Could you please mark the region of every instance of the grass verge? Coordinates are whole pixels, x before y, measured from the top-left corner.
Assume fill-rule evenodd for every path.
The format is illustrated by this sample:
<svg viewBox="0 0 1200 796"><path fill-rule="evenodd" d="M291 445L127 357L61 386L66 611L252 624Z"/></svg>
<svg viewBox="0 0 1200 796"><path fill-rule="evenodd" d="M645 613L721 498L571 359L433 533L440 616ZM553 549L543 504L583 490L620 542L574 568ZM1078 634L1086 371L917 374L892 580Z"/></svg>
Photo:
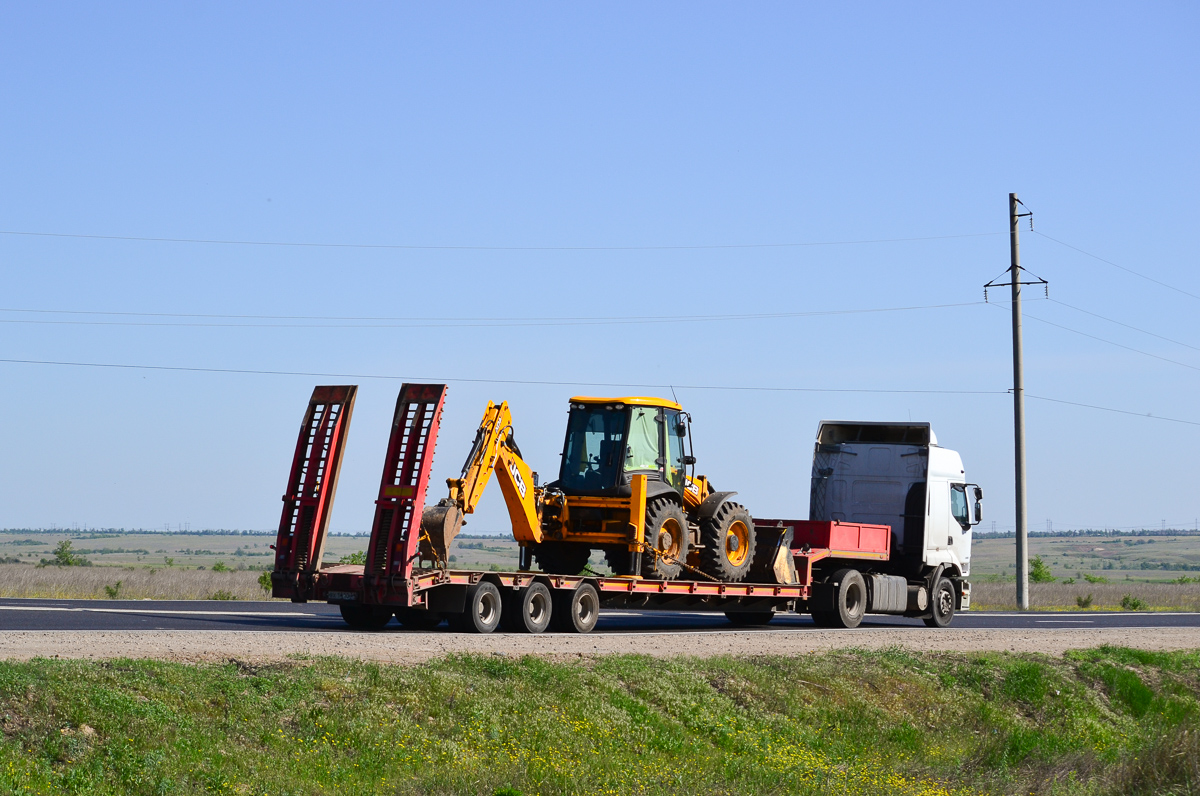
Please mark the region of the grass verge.
<svg viewBox="0 0 1200 796"><path fill-rule="evenodd" d="M974 792L1087 794L1196 793L1199 781L1200 655L1105 648L1055 658L1004 654L916 656L905 652L845 652L799 658L656 659L622 656L556 660L459 655L408 668L322 658L265 666L238 663L198 666L149 661L88 662L47 660L0 664L0 789L7 793L182 794L637 793L848 793L941 794Z"/></svg>
<svg viewBox="0 0 1200 796"><path fill-rule="evenodd" d="M264 600L270 598L258 583L261 571L220 571L172 568L116 567L103 566L37 567L21 564L0 564L0 598L102 599L146 599L179 600L208 599L219 593L229 595L227 599L246 600Z"/></svg>
<svg viewBox="0 0 1200 796"><path fill-rule="evenodd" d="M1091 597L1090 609L1095 610L1123 610L1122 603L1126 596L1143 604L1142 610L1200 612L1200 584L1195 583L1143 582L1118 580L1110 583L1090 583L1082 581L1071 584L1061 582L1029 584L1030 604L1036 610L1078 610L1080 601ZM972 610L1016 610L1015 582L972 581Z"/></svg>

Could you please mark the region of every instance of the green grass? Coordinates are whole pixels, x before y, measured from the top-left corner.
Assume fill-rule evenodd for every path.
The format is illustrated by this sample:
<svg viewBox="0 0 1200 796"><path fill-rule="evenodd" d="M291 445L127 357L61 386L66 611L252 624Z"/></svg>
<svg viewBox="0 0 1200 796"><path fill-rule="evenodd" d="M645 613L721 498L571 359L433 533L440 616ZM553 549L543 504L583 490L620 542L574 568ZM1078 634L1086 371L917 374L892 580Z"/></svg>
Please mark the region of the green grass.
<svg viewBox="0 0 1200 796"><path fill-rule="evenodd" d="M259 666L240 663L198 666L149 661L88 662L48 660L0 664L0 791L7 793L235 794L636 793L1062 793L1199 793L1200 653L1153 653L1106 648L1056 658L999 654L918 656L903 652L844 652L798 658L657 659L623 656L556 660L461 655L406 668L325 658Z"/></svg>

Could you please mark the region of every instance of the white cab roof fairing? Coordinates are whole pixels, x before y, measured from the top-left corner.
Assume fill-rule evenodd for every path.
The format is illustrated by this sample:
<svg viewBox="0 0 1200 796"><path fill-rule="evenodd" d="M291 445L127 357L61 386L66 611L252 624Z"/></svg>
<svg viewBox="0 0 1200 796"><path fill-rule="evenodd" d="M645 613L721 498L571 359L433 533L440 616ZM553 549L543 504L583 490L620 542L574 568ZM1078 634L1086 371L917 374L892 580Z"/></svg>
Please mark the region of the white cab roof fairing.
<svg viewBox="0 0 1200 796"><path fill-rule="evenodd" d="M860 441L887 444L910 444L938 446L937 438L929 422L898 421L893 422L879 421L845 421L821 420L818 426L816 439L818 443L845 442Z"/></svg>

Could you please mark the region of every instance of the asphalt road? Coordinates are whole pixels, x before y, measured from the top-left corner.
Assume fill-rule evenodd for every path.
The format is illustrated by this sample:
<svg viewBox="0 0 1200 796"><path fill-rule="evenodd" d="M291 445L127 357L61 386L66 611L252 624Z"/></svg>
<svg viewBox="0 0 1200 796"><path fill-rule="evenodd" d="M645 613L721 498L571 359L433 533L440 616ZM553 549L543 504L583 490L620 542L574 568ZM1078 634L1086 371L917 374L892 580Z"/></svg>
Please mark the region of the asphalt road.
<svg viewBox="0 0 1200 796"><path fill-rule="evenodd" d="M300 604L265 602L180 601L128 601L9 599L0 601L0 632L84 630L120 631L191 630L218 631L349 631L335 606L321 603ZM1188 628L1200 627L1200 613L1153 612L1149 613L1121 612L964 612L955 618L952 628L963 630L1011 629L1026 630ZM717 634L734 629L721 613L604 610L595 632L644 633L680 632ZM920 620L886 616L868 616L862 628L926 628ZM813 624L809 616L782 614L763 630L812 630ZM412 634L393 622L387 631ZM755 628L739 628L739 632L755 632ZM444 626L434 633L448 632Z"/></svg>

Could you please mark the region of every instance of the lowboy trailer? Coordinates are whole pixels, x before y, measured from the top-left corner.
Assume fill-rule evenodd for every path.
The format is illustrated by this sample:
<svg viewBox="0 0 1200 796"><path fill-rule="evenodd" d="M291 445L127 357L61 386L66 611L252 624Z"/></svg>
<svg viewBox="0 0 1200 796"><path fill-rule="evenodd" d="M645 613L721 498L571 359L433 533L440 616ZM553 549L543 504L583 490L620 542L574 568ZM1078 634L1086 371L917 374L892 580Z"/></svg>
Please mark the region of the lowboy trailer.
<svg viewBox="0 0 1200 796"><path fill-rule="evenodd" d="M316 387L301 427L277 538L271 594L297 602L324 601L338 605L346 622L354 629L381 630L395 617L408 629L433 629L445 621L461 632L590 632L604 607L723 612L735 626L766 625L778 612L810 613L819 626L855 628L869 612L919 617L934 628L949 625L956 611L969 607L970 526L980 521L982 491L973 485L947 482L947 495L932 460L958 462L957 454L937 447L927 424L821 424L815 457L810 520L754 519L755 562L748 582L723 582L706 575L698 579L655 579L636 576L564 575L533 571L527 555L511 573L450 569L446 554L450 539L436 539L421 522L447 388L440 384L404 384L398 397L364 565L320 565L356 387ZM946 545L927 543L926 528L945 531L954 554L945 554ZM631 476L633 504L646 498L646 475ZM951 516L965 541L956 540L945 519ZM871 519L895 519L896 525L862 521L864 509ZM975 496L974 513L968 518L966 496Z"/></svg>

